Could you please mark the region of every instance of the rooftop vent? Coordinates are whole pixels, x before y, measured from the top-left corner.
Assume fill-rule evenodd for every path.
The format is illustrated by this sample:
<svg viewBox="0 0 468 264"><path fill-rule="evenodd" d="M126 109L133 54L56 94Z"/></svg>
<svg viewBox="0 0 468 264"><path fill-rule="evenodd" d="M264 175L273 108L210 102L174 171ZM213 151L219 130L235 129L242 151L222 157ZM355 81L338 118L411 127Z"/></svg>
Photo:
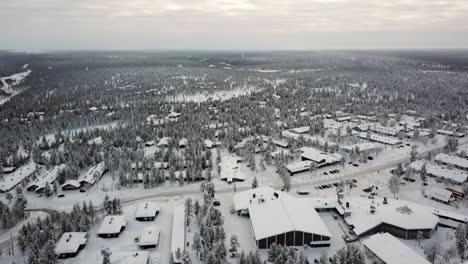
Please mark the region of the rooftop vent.
<svg viewBox="0 0 468 264"><path fill-rule="evenodd" d="M412 209L410 208L406 205L403 206L396 209L396 210L403 214L409 214L413 213Z"/></svg>

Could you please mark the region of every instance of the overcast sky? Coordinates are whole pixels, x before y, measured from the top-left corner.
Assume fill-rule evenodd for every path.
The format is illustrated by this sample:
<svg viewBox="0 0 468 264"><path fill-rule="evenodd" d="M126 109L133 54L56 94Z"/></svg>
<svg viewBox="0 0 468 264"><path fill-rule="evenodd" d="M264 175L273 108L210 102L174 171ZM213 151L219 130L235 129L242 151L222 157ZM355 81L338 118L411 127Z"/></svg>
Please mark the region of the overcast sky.
<svg viewBox="0 0 468 264"><path fill-rule="evenodd" d="M0 49L269 49L348 49L385 48L468 48L468 0L0 0Z"/></svg>

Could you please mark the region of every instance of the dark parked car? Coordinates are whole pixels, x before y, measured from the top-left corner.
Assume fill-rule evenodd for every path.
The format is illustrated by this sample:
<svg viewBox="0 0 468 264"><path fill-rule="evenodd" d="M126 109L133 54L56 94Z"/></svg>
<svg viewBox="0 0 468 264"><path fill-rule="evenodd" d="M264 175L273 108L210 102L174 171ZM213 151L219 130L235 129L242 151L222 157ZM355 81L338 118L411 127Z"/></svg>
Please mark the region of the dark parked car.
<svg viewBox="0 0 468 264"><path fill-rule="evenodd" d="M213 202L213 206L220 206L221 205L220 201L217 201L217 200Z"/></svg>

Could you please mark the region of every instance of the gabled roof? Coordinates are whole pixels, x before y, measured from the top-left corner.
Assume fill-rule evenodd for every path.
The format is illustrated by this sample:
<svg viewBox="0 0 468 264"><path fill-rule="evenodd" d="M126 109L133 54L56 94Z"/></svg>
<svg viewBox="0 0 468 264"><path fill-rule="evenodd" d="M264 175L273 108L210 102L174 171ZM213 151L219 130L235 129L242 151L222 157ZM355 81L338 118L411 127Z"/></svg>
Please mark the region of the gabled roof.
<svg viewBox="0 0 468 264"><path fill-rule="evenodd" d="M37 170L37 166L35 162L32 161L27 164L19 168L10 174L4 176L3 180L0 181L0 191L6 192L9 191L21 182L21 181L30 176Z"/></svg>
<svg viewBox="0 0 468 264"><path fill-rule="evenodd" d="M96 165L90 168L85 174L81 176L78 180L81 184L84 183L91 184L91 185L95 183L104 173L105 169L105 163L103 162L101 162Z"/></svg>
<svg viewBox="0 0 468 264"><path fill-rule="evenodd" d="M238 193L234 197L234 205L236 210L248 209L255 238L257 240L269 237L291 231L300 231L308 233L331 237L330 233L313 206L308 199L300 199L285 193L266 186Z"/></svg>
<svg viewBox="0 0 468 264"><path fill-rule="evenodd" d="M62 183L61 188L62 188L66 186L71 186L77 188L79 188L81 186L80 182L79 182L76 180L70 180L66 181L63 185Z"/></svg>
<svg viewBox="0 0 468 264"><path fill-rule="evenodd" d="M438 153L434 158L435 161L442 162L444 163L453 165L460 168L467 169L468 169L468 159L461 158L456 156L449 155L444 153Z"/></svg>
<svg viewBox="0 0 468 264"><path fill-rule="evenodd" d="M428 188L424 191L425 195L429 197L430 198L434 198L441 201L448 202L449 202L452 196L452 192L448 191L448 190L435 187L431 187L433 188Z"/></svg>
<svg viewBox="0 0 468 264"><path fill-rule="evenodd" d="M136 210L135 216L136 218L151 217L155 217L156 213L160 211L160 208L157 203L153 202L144 202L139 204Z"/></svg>
<svg viewBox="0 0 468 264"><path fill-rule="evenodd" d="M367 239L363 240L363 244L380 259L387 264L431 264L426 259L418 254L396 238L388 233L380 233L374 235Z"/></svg>
<svg viewBox="0 0 468 264"><path fill-rule="evenodd" d="M126 226L126 221L125 216L121 215L109 215L104 218L99 229L97 233L100 234L117 234L121 232L122 227Z"/></svg>
<svg viewBox="0 0 468 264"><path fill-rule="evenodd" d="M87 240L87 234L84 232L65 232L61 237L56 244L55 248L55 252L58 254L66 254L75 253L79 251L80 246L86 244Z"/></svg>
<svg viewBox="0 0 468 264"><path fill-rule="evenodd" d="M139 246L146 246L157 245L159 240L160 232L159 228L156 226L146 226L143 231L140 237L139 242Z"/></svg>
<svg viewBox="0 0 468 264"><path fill-rule="evenodd" d="M59 171L64 169L67 166L64 164L60 164L62 165L54 166L54 167L38 177L33 183L29 184L27 188L31 188L40 189L44 188L47 184L51 184L55 181L58 176Z"/></svg>

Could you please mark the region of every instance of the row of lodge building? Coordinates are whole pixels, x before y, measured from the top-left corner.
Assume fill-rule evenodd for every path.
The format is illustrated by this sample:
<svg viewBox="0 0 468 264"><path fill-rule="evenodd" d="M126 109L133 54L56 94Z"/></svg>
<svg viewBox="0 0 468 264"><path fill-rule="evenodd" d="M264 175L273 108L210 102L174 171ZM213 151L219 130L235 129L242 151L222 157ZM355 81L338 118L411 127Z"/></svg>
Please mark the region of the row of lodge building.
<svg viewBox="0 0 468 264"><path fill-rule="evenodd" d="M309 170L313 166L316 168L318 168L330 165L336 164L343 160L343 157L339 154L336 153L332 154L326 153L317 149L310 147L303 147L298 149L301 155L301 161L292 163L287 165L286 168L291 175L301 172Z"/></svg>
<svg viewBox="0 0 468 264"><path fill-rule="evenodd" d="M58 177L59 172L65 168L67 166L64 164L60 164L62 165L55 166L38 177L37 178L34 182L30 183L27 187L27 191L31 192L42 193L45 189L48 184L50 186L49 187L55 182Z"/></svg>
<svg viewBox="0 0 468 264"><path fill-rule="evenodd" d="M88 169L88 171L79 178L76 180L69 180L64 183L61 187L62 191L72 190L76 190L80 188L84 187L88 188L92 186L103 176L107 169L104 162L101 162L96 165Z"/></svg>
<svg viewBox="0 0 468 264"><path fill-rule="evenodd" d="M0 193L3 193L11 191L23 181L28 178L37 173L40 168L34 161L30 161L25 165L17 169L11 170L11 172L3 176L3 179L0 180Z"/></svg>

